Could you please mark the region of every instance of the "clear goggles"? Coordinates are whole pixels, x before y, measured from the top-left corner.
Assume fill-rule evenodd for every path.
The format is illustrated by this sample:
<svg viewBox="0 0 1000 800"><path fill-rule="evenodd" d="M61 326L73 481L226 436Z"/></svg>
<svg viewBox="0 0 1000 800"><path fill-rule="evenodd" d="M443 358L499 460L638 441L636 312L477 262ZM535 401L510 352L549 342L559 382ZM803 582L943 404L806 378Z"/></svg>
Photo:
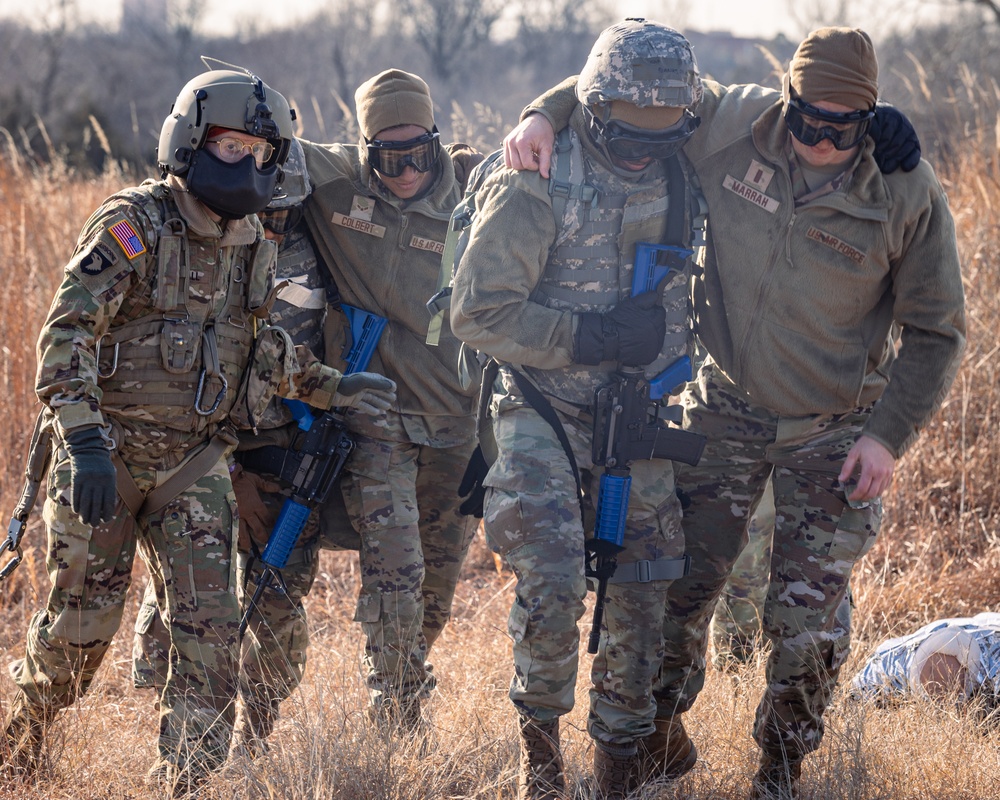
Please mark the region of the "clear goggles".
<svg viewBox="0 0 1000 800"><path fill-rule="evenodd" d="M796 139L806 146L813 146L825 139L829 139L835 148L842 151L849 150L859 144L867 134L872 120L875 114L874 109L840 113L825 111L809 104L796 97L791 97L786 104L784 117L789 130Z"/></svg>
<svg viewBox="0 0 1000 800"><path fill-rule="evenodd" d="M616 120L601 121L595 114L590 113L592 129L598 141L603 143L611 156L626 161L639 161L647 158L664 159L674 155L684 144L700 125L701 119L686 109L680 120L668 129L652 130L641 128Z"/></svg>
<svg viewBox="0 0 1000 800"><path fill-rule="evenodd" d="M267 209L257 214L264 228L273 234L280 236L287 235L296 227L303 217L303 205L298 205L277 209Z"/></svg>
<svg viewBox="0 0 1000 800"><path fill-rule="evenodd" d="M275 148L269 142L262 142L246 143L234 137L221 137L208 140L206 144L213 144L217 145L219 157L223 161L229 163L235 163L243 159L245 151L250 152L259 167L263 167L275 152Z"/></svg>
<svg viewBox="0 0 1000 800"><path fill-rule="evenodd" d="M431 169L438 160L440 152L439 133L435 130L406 141L389 141L374 139L367 142L367 158L371 167L383 175L392 178L399 177L407 166L412 166L417 172L424 173Z"/></svg>

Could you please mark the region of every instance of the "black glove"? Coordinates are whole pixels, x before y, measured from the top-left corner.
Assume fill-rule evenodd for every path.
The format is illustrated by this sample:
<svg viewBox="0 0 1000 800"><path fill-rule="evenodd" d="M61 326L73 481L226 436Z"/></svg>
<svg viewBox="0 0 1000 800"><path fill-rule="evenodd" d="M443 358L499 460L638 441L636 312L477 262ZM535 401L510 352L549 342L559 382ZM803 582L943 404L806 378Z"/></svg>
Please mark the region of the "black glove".
<svg viewBox="0 0 1000 800"><path fill-rule="evenodd" d="M637 296L628 298L605 313L586 312L578 314L578 323L574 339L574 359L576 363L594 365L609 361L618 361L627 366L643 366L655 360L662 349L666 331L665 312L657 292L645 292Z"/></svg>
<svg viewBox="0 0 1000 800"><path fill-rule="evenodd" d="M875 115L870 124L869 134L875 143L873 156L881 172L885 174L893 173L899 166L906 172L913 170L919 163L921 154L920 143L915 130L907 117L899 110L887 103L877 103L875 111Z"/></svg>
<svg viewBox="0 0 1000 800"><path fill-rule="evenodd" d="M396 383L390 379L377 373L360 372L343 376L340 381L332 403L332 407L353 407L364 413L375 416L382 416L396 400Z"/></svg>
<svg viewBox="0 0 1000 800"><path fill-rule="evenodd" d="M477 446L471 456L457 491L458 496L465 498L459 507L460 514L482 519L484 513L484 502L486 489L482 484L490 468L482 452L481 446Z"/></svg>
<svg viewBox="0 0 1000 800"><path fill-rule="evenodd" d="M98 427L71 430L65 437L65 445L70 457L72 510L77 513L85 524L95 526L112 519L117 502L116 473L109 451Z"/></svg>

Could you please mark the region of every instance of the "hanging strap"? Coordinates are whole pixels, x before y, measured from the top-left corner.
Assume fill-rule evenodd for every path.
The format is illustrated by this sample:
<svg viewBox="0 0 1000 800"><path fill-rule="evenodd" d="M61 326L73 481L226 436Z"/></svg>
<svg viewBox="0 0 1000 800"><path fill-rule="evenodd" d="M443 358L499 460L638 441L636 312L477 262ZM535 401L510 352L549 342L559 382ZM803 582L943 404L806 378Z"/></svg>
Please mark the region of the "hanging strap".
<svg viewBox="0 0 1000 800"><path fill-rule="evenodd" d="M528 403L554 430L567 456L575 481L580 513L581 524L584 524L584 516L583 495L579 469L568 437L562 424L552 406L537 387L525 376L512 366L507 365L518 388Z"/></svg>
<svg viewBox="0 0 1000 800"><path fill-rule="evenodd" d="M226 428L220 428L204 447L192 456L172 475L162 484L157 486L144 496L136 484L126 465L117 450L112 451L112 461L116 469L118 492L126 506L136 520L159 510L207 474L218 462L230 448L235 447L239 440L234 432Z"/></svg>

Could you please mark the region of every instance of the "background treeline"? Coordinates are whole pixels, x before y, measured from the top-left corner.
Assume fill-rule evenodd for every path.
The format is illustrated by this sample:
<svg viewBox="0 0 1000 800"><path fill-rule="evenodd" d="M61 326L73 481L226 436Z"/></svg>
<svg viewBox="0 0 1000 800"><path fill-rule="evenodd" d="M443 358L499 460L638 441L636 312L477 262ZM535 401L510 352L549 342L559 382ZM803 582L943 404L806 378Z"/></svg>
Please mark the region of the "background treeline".
<svg viewBox="0 0 1000 800"><path fill-rule="evenodd" d="M101 169L108 157L145 169L152 165L158 129L181 85L204 69L198 56L205 55L250 68L291 99L299 112L301 136L319 141L354 140L353 95L356 85L384 68L397 67L416 72L429 81L438 109L438 123L446 140L460 139L491 150L528 100L567 75L579 71L598 31L620 16L612 0L332 0L314 17L292 27L283 26L279 8L254 13L235 3L232 13L240 15L239 33L219 38L206 29L203 4L189 0L170 0L163 14L128 14L117 31L77 23L78 6L73 0L42 0L32 26L0 19L0 123L11 147L48 161L57 154L70 165ZM996 2L952 0L947 21L878 40L884 98L901 105L918 122L928 156L950 155L978 124L991 124L973 113L981 92L994 95L1000 67ZM782 36L766 41L688 30L704 74L724 83L753 82L776 86L796 43ZM788 4L803 33L815 26L849 20L850 0ZM686 30L687 2L651 2L649 16ZM896 29L919 0L892 3Z"/></svg>
<svg viewBox="0 0 1000 800"><path fill-rule="evenodd" d="M540 0L505 24L523 27L520 38L492 36L472 40L456 59L437 62L416 34L417 10L435 8L431 0L398 0L392 5L332 0L326 13L297 28L265 35L248 27L229 39L211 39L173 15L173 27L145 30L133 24L125 35L48 24L41 30L0 22L0 412L0 511L9 515L23 487L23 460L36 411L34 342L82 224L104 197L151 174L156 132L181 83L201 71L201 52L251 67L291 97L301 113L302 135L320 140L353 139L353 87L381 69L396 65L425 75L432 86L444 134L491 149L528 99L581 65L596 33L610 17L596 5ZM943 24L878 41L885 96L910 114L947 193L954 216L967 298L968 348L947 402L900 464L887 499L882 535L853 578L855 644L841 677L846 684L872 646L936 618L1000 610L1000 24L988 3L952 1L965 10ZM355 553L322 553L318 582L307 599L311 645L303 689L284 704L270 755L251 763L236 756L203 795L204 800L425 800L443 798L510 800L515 796L517 753L514 713L506 696L511 670L506 618L512 597L513 576L497 573L481 536L477 536L457 593L454 617L432 653L439 686L426 706L427 728L417 742L384 735L366 723L361 633L353 618L359 573ZM838 689L822 747L804 769L803 800L996 800L1000 795L1000 725L984 726L952 705L909 704L889 709L850 704ZM155 755L154 697L131 688L131 633L146 576L139 565L123 624L87 698L62 716L51 738L56 761L36 784L0 787L0 800L131 800L152 797L143 776ZM758 750L748 735L764 679L760 661L733 676L710 672L705 692L685 720L699 748L699 766L677 784L646 787L640 800L745 799ZM29 518L22 565L0 588L0 666L22 655L26 625L48 596L41 504ZM781 40L762 44L689 32L705 73L727 82L756 80L773 85L794 44ZM586 725L589 658L581 658L576 707L564 726L564 747L574 800L586 798L592 751ZM797 8L818 10L801 27L833 22L848 0L798 0ZM0 711L9 707L14 685L1 679ZM457 9L474 0L452 0ZM589 634L589 612L580 633Z"/></svg>

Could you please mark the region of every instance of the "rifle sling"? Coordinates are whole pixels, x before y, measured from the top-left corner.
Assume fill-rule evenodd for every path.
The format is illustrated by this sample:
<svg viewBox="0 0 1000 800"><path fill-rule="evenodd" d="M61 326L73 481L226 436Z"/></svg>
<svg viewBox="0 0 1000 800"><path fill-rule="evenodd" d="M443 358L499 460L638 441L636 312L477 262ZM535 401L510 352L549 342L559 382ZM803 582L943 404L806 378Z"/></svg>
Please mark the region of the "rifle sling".
<svg viewBox="0 0 1000 800"><path fill-rule="evenodd" d="M582 489L579 470L570 442L562 424L552 406L537 387L525 376L512 366L507 365L518 388L528 403L554 430L567 456L575 480L580 513L581 524L585 524L585 520Z"/></svg>
<svg viewBox="0 0 1000 800"><path fill-rule="evenodd" d="M633 583L646 583L654 581L674 580L684 577L690 573L690 556L686 555L675 559L642 560L634 562L619 562L612 576L607 579L608 584Z"/></svg>

